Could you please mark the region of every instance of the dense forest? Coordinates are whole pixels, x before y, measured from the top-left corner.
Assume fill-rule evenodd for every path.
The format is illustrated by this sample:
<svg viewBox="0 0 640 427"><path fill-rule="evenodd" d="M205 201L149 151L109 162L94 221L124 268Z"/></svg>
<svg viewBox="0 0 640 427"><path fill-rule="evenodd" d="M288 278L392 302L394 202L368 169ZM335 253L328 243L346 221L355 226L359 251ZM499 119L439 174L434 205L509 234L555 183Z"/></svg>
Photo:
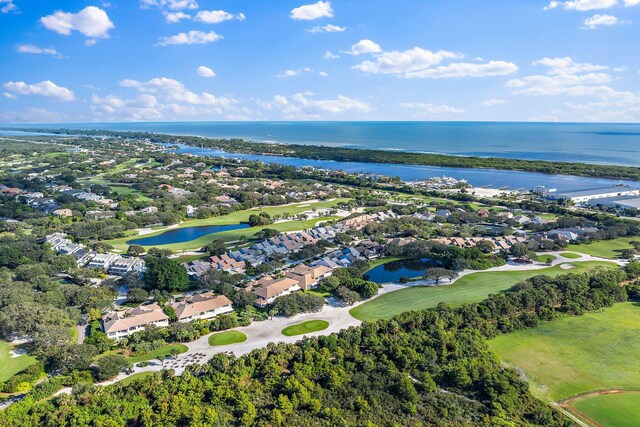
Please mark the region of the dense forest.
<svg viewBox="0 0 640 427"><path fill-rule="evenodd" d="M502 365L489 348L486 340L499 334L534 326L538 323L605 307L629 298L622 282L636 276L639 268L627 268L627 272L620 270L598 270L580 275L568 274L553 278L538 276L519 284L509 292L494 295L480 303L454 308L441 305L432 310L405 313L391 320L369 323L327 336L303 340L295 344L272 344L240 358L224 354L217 355L204 366L192 366L182 377L165 370L127 385L117 384L106 388L77 384L72 393L47 400L37 395L29 395L0 414L0 424L4 426L251 426L379 426L470 425L513 426L518 425L571 426L571 422L555 409L534 398L515 371Z"/></svg>
<svg viewBox="0 0 640 427"><path fill-rule="evenodd" d="M314 160L331 160L343 162L355 162L407 164L449 167L474 168L489 168L544 173L621 179L640 180L640 168L610 165L600 165L572 162L559 162L480 157L404 152L336 147L329 149L325 146L293 144L278 144L260 143L238 139L219 139L190 136L176 136L145 132L127 132L100 130L40 129L18 129L17 130L58 134L91 136L96 135L117 137L146 139L156 143L178 143L193 146L220 149L228 152L262 154L295 157Z"/></svg>

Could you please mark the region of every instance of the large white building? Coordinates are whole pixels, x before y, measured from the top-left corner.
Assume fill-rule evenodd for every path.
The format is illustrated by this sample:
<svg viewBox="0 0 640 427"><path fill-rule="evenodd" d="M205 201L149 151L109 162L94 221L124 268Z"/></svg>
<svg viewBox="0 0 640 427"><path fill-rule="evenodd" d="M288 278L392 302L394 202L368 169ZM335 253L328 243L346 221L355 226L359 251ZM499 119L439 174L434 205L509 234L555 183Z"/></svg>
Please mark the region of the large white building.
<svg viewBox="0 0 640 427"><path fill-rule="evenodd" d="M578 204L583 204L598 199L603 199L624 196L636 196L640 195L640 189L627 187L614 186L612 187L580 190L550 194L550 198L558 200L566 200Z"/></svg>

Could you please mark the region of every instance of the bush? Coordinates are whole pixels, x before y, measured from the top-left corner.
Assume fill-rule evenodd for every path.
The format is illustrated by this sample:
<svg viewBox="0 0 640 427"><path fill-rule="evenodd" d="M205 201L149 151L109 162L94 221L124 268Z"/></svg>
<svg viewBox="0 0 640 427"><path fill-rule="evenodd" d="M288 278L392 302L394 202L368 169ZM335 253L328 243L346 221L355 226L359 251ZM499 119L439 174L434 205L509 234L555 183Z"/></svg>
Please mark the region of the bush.
<svg viewBox="0 0 640 427"><path fill-rule="evenodd" d="M276 298L274 304L274 308L278 314L289 317L301 313L316 312L320 311L325 303L325 298L311 294L299 292Z"/></svg>

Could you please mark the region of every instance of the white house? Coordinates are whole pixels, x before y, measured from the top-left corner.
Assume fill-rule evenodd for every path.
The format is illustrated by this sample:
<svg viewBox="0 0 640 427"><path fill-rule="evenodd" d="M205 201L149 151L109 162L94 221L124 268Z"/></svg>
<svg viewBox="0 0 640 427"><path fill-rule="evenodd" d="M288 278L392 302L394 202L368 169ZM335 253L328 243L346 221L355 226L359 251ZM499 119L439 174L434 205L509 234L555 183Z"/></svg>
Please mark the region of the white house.
<svg viewBox="0 0 640 427"><path fill-rule="evenodd" d="M151 304L149 305L141 306L107 314L103 319L102 326L103 331L110 339L119 340L136 332L141 330L150 325L155 325L159 327L165 327L169 326L169 318L158 304Z"/></svg>

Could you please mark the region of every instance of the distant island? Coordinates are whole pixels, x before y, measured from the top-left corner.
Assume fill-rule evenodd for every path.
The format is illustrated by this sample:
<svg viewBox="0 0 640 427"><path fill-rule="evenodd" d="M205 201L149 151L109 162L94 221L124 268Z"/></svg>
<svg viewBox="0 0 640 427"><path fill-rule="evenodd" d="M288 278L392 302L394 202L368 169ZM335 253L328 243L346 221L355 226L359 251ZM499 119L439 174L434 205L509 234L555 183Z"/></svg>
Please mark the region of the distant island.
<svg viewBox="0 0 640 427"><path fill-rule="evenodd" d="M225 139L194 136L182 136L145 132L98 130L82 130L58 128L54 129L8 128L4 130L59 134L93 136L99 135L124 138L145 139L155 143L183 144L190 146L218 149L231 153L285 156L313 160L329 160L341 162L355 162L389 164L405 164L444 167L473 168L485 168L531 172L556 175L568 175L631 180L640 180L640 168L636 167L609 165L598 165L575 162L565 162L515 159L494 157L462 156L367 149L359 149L339 147L329 147L320 145L280 144L248 141L240 138Z"/></svg>

